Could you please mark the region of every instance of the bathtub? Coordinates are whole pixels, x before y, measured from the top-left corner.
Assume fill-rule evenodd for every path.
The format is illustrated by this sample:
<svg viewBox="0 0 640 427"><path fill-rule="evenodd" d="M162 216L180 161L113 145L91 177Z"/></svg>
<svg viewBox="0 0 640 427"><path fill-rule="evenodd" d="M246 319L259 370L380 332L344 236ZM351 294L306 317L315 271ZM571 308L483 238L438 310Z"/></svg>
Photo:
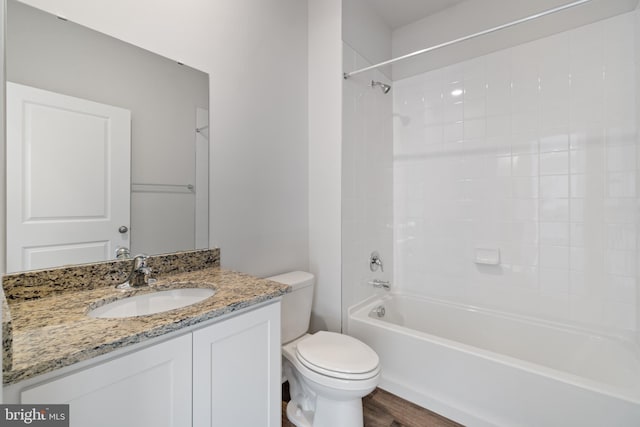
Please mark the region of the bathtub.
<svg viewBox="0 0 640 427"><path fill-rule="evenodd" d="M558 324L415 296L391 293L371 298L349 309L347 333L370 345L379 354L383 369L379 387L467 426L543 427L556 426L608 426L640 426L640 362L636 345L626 341Z"/></svg>

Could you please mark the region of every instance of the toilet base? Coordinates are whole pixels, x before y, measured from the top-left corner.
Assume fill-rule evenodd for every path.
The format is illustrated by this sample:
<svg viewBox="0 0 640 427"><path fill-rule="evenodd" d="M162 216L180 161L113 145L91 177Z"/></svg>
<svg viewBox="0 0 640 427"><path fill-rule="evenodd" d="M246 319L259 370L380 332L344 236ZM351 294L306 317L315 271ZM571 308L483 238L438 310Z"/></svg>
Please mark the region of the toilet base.
<svg viewBox="0 0 640 427"><path fill-rule="evenodd" d="M297 427L363 427L363 420L362 399L358 399L343 401L328 400L318 396L316 403L316 407L315 412L304 411L294 399L287 404L286 412L288 420Z"/></svg>

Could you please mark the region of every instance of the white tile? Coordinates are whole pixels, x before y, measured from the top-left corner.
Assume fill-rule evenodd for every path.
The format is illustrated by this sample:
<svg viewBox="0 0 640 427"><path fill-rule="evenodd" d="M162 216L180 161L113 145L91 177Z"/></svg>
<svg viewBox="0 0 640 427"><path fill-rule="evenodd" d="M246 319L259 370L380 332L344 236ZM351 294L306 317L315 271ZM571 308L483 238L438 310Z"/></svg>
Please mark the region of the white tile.
<svg viewBox="0 0 640 427"><path fill-rule="evenodd" d="M471 139L479 139L485 137L485 119L475 119L473 120L466 120L463 125L464 125L464 140Z"/></svg>
<svg viewBox="0 0 640 427"><path fill-rule="evenodd" d="M442 124L444 116L444 111L442 107L438 108L424 108L422 115L422 121L425 125L430 126L438 125Z"/></svg>
<svg viewBox="0 0 640 427"><path fill-rule="evenodd" d="M570 133L570 148L573 150L585 150L591 147L602 147L605 140L605 133L603 127L600 125L594 125L590 123L582 122L584 123L572 123Z"/></svg>
<svg viewBox="0 0 640 427"><path fill-rule="evenodd" d="M565 198L569 196L569 179L568 175L558 175L554 176L540 176L540 197L545 198Z"/></svg>
<svg viewBox="0 0 640 427"><path fill-rule="evenodd" d="M444 114L443 121L446 123L452 123L461 122L464 117L464 111L465 105L462 100L455 102L451 102L445 103L444 108Z"/></svg>
<svg viewBox="0 0 640 427"><path fill-rule="evenodd" d="M607 146L618 145L635 145L637 142L637 129L634 121L610 126L606 127L606 134L605 138Z"/></svg>
<svg viewBox="0 0 640 427"><path fill-rule="evenodd" d="M637 291L637 279L634 277L625 277L609 275L606 281L607 284L605 297L610 301L625 303L636 301Z"/></svg>
<svg viewBox="0 0 640 427"><path fill-rule="evenodd" d="M540 127L543 129L547 129L561 127L569 127L569 101L563 99L545 103L541 106Z"/></svg>
<svg viewBox="0 0 640 427"><path fill-rule="evenodd" d="M625 330L635 330L636 324L636 318L635 305L628 303L604 302L603 321L605 325Z"/></svg>
<svg viewBox="0 0 640 427"><path fill-rule="evenodd" d="M514 198L538 198L538 189L539 185L537 177L512 177L513 194L512 192Z"/></svg>
<svg viewBox="0 0 640 427"><path fill-rule="evenodd" d="M526 43L515 46L510 50L510 64L506 64L515 70L537 70L541 55L543 55L540 44L537 40L532 42Z"/></svg>
<svg viewBox="0 0 640 427"><path fill-rule="evenodd" d="M570 93L570 82L571 82L569 73L563 73L561 72L556 75L550 75L540 79L541 100L543 107L547 104L553 104L557 102L567 101Z"/></svg>
<svg viewBox="0 0 640 427"><path fill-rule="evenodd" d="M583 175L574 175L576 174L570 176L570 196L573 198L584 198L586 194L586 175L582 174Z"/></svg>
<svg viewBox="0 0 640 427"><path fill-rule="evenodd" d="M585 217L585 209L586 201L583 199L570 199L570 221L575 222L583 222Z"/></svg>
<svg viewBox="0 0 640 427"><path fill-rule="evenodd" d="M636 13L629 13L617 16L604 21L604 62L607 68L615 68L627 66L633 63L633 55L635 36L634 29Z"/></svg>
<svg viewBox="0 0 640 427"><path fill-rule="evenodd" d="M515 134L530 133L536 131L538 127L539 122L538 112L536 108L534 111L518 112L514 112L512 115L512 132Z"/></svg>
<svg viewBox="0 0 640 427"><path fill-rule="evenodd" d="M462 141L464 137L464 130L462 122L456 123L450 123L444 125L444 133L443 137L445 142L455 142Z"/></svg>
<svg viewBox="0 0 640 427"><path fill-rule="evenodd" d="M527 265L512 265L512 274L510 279L515 287L516 286L526 288L534 289L538 288L539 284L539 280L538 269L534 264L533 266Z"/></svg>
<svg viewBox="0 0 640 427"><path fill-rule="evenodd" d="M586 297L598 298L598 300L602 301L602 292L601 288L604 281L604 272L595 272L589 271L589 272L573 270L569 272L570 282L570 294Z"/></svg>
<svg viewBox="0 0 640 427"><path fill-rule="evenodd" d="M612 275L628 277L635 277L636 273L636 266L637 260L635 251L606 250L606 258L607 272Z"/></svg>
<svg viewBox="0 0 640 427"><path fill-rule="evenodd" d="M510 81L511 92L510 99L512 113L525 113L538 114L541 100L539 77L534 74L532 75L523 77L521 76L516 76Z"/></svg>
<svg viewBox="0 0 640 427"><path fill-rule="evenodd" d="M541 245L539 248L540 256L540 264L541 268L547 268L569 270L570 248L565 246L545 246Z"/></svg>
<svg viewBox="0 0 640 427"><path fill-rule="evenodd" d="M585 224L581 222L570 222L570 246L575 247L583 247L585 244Z"/></svg>
<svg viewBox="0 0 640 427"><path fill-rule="evenodd" d="M495 137L487 137L485 143L488 155L500 156L511 156L511 139L509 135L505 136Z"/></svg>
<svg viewBox="0 0 640 427"><path fill-rule="evenodd" d="M602 64L603 60L604 36L603 31L603 26L601 22L596 23L578 28L569 32L569 61L571 71L597 66Z"/></svg>
<svg viewBox="0 0 640 427"><path fill-rule="evenodd" d="M553 129L547 130L540 135L539 144L540 152L565 151L569 150L569 137L568 133L565 128L559 128L557 129Z"/></svg>
<svg viewBox="0 0 640 427"><path fill-rule="evenodd" d="M602 145L598 146L594 146L581 150L571 150L570 155L570 172L573 174L581 174L600 175L604 173L605 163L604 147Z"/></svg>
<svg viewBox="0 0 640 427"><path fill-rule="evenodd" d="M567 174L569 171L569 153L566 151L558 151L556 152L541 153L539 157L540 165L539 171L540 175L558 175Z"/></svg>
<svg viewBox="0 0 640 427"><path fill-rule="evenodd" d="M538 154L520 154L512 156L512 172L513 176L538 176Z"/></svg>
<svg viewBox="0 0 640 427"><path fill-rule="evenodd" d="M608 197L617 198L630 198L636 196L636 172L617 172L607 174L606 178L607 194Z"/></svg>
<svg viewBox="0 0 640 427"><path fill-rule="evenodd" d="M606 72L605 79L604 102L604 118L606 122L612 124L629 122L636 119L635 86L635 73L634 68L630 67Z"/></svg>
<svg viewBox="0 0 640 427"><path fill-rule="evenodd" d="M464 120L468 120L481 118L485 116L485 101L484 97L475 97L477 98L467 99L465 97L464 106Z"/></svg>
<svg viewBox="0 0 640 427"><path fill-rule="evenodd" d="M498 51L485 55L485 67L487 80L489 81L493 78L502 81L510 78L510 74L512 53L512 49L506 49Z"/></svg>
<svg viewBox="0 0 640 427"><path fill-rule="evenodd" d="M534 132L518 133L514 133L511 139L512 143L512 152L514 155L519 154L530 154L538 152L538 135Z"/></svg>
<svg viewBox="0 0 640 427"><path fill-rule="evenodd" d="M510 80L505 80L503 81L497 81L494 83L490 82L487 84L486 107L486 115L505 115L510 113L511 109L511 87Z"/></svg>
<svg viewBox="0 0 640 427"><path fill-rule="evenodd" d="M632 145L614 145L606 147L606 168L608 172L631 171L636 170L636 147Z"/></svg>
<svg viewBox="0 0 640 427"><path fill-rule="evenodd" d="M637 220L637 200L631 198L622 199L605 199L604 204L604 220L608 223L635 223Z"/></svg>
<svg viewBox="0 0 640 427"><path fill-rule="evenodd" d="M594 119L599 122L602 120L605 82L605 72L601 66L582 69L572 71L571 78L571 86L569 95L571 111L571 121L579 123L579 122L592 123Z"/></svg>
<svg viewBox="0 0 640 427"><path fill-rule="evenodd" d="M486 118L486 133L487 137L508 137L511 133L511 118L508 116L492 116Z"/></svg>
<svg viewBox="0 0 640 427"><path fill-rule="evenodd" d="M539 270L540 289L543 294L548 294L553 295L557 294L564 295L568 295L569 291L569 270L561 270L545 268L541 267Z"/></svg>
<svg viewBox="0 0 640 427"><path fill-rule="evenodd" d="M579 322L594 324L599 324L602 322L603 304L600 298L576 296L572 295L570 299L570 312L571 320Z"/></svg>
<svg viewBox="0 0 640 427"><path fill-rule="evenodd" d="M534 199L512 199L512 207L513 219L516 221L538 221L538 200Z"/></svg>
<svg viewBox="0 0 640 427"><path fill-rule="evenodd" d="M540 245L569 246L570 240L570 232L569 223L563 222L540 222Z"/></svg>
<svg viewBox="0 0 640 427"><path fill-rule="evenodd" d="M569 210L569 199L553 198L549 199L540 199L540 219L543 221L569 221L570 217Z"/></svg>
<svg viewBox="0 0 640 427"><path fill-rule="evenodd" d="M539 241L538 235L539 225L538 221L516 221L511 223L511 238L513 242L518 242L522 244L531 245L537 245Z"/></svg>
<svg viewBox="0 0 640 427"><path fill-rule="evenodd" d="M494 165L494 171L497 177L506 177L511 176L511 156L500 156L491 158Z"/></svg>
<svg viewBox="0 0 640 427"><path fill-rule="evenodd" d="M483 99L486 95L486 79L482 76L475 76L471 78L465 78L464 83L464 95L465 103L471 100L481 98L479 99Z"/></svg>
<svg viewBox="0 0 640 427"><path fill-rule="evenodd" d="M541 76L545 76L551 74L556 74L562 71L569 72L569 36L568 32L563 32L550 37L547 37L539 41L541 53L542 51L545 55L541 55L539 67Z"/></svg>
<svg viewBox="0 0 640 427"><path fill-rule="evenodd" d="M581 247L570 247L570 270L575 271L585 271L586 263L588 262L587 257L588 251Z"/></svg>
<svg viewBox="0 0 640 427"><path fill-rule="evenodd" d="M443 141L443 133L442 126L426 126L424 129L424 143L428 145L432 145L441 144Z"/></svg>
<svg viewBox="0 0 640 427"><path fill-rule="evenodd" d="M516 265L521 266L534 267L538 265L538 257L539 255L538 246L521 244L517 244L513 246L506 247L501 252L501 260L503 264Z"/></svg>
<svg viewBox="0 0 640 427"><path fill-rule="evenodd" d="M605 228L607 247L609 249L632 251L637 251L637 229L636 224L606 224Z"/></svg>

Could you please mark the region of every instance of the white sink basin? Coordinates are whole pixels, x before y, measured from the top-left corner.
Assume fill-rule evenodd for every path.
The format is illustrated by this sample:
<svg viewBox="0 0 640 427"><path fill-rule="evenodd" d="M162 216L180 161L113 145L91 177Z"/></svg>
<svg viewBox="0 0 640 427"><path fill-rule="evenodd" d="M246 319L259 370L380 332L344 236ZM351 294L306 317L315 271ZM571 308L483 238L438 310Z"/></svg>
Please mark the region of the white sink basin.
<svg viewBox="0 0 640 427"><path fill-rule="evenodd" d="M202 288L181 288L154 292L121 299L96 308L88 312L89 316L95 318L121 318L146 315L167 311L191 305L201 301L211 296L216 292L212 289Z"/></svg>

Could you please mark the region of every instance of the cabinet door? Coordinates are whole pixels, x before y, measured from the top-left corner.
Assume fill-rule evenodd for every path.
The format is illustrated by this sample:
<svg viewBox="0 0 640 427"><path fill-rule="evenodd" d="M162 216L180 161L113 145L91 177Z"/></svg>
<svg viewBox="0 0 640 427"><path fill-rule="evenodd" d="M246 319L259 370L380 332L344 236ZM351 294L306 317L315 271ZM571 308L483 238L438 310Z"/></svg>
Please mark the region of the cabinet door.
<svg viewBox="0 0 640 427"><path fill-rule="evenodd" d="M149 426L183 427L191 425L192 415L191 410L192 372L191 368L192 334L188 334L118 358L87 369L26 390L21 393L21 403L70 403L70 427L138 427Z"/></svg>
<svg viewBox="0 0 640 427"><path fill-rule="evenodd" d="M264 426L277 427L281 426L281 384L280 380L281 358L280 327L280 303L277 302L194 332L193 343L194 354L193 361L194 386L193 417L193 427L260 427Z"/></svg>

